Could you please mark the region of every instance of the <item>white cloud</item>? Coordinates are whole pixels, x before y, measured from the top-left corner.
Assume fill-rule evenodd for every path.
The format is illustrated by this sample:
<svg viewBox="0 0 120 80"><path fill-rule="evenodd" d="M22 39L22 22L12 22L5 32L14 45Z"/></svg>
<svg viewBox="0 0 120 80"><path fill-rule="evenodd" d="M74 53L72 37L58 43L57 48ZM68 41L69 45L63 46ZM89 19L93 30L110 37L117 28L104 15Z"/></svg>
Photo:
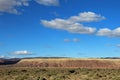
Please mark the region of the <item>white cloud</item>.
<svg viewBox="0 0 120 80"><path fill-rule="evenodd" d="M70 39L66 38L65 40L64 38L64 42L78 42L81 41L77 38Z"/></svg>
<svg viewBox="0 0 120 80"><path fill-rule="evenodd" d="M112 46L120 48L120 44L109 44L106 46Z"/></svg>
<svg viewBox="0 0 120 80"><path fill-rule="evenodd" d="M65 40L64 38L64 42L70 42L71 40L66 38Z"/></svg>
<svg viewBox="0 0 120 80"><path fill-rule="evenodd" d="M107 28L102 28L104 29L100 29L97 33L97 35L102 36L110 36L112 32L111 30Z"/></svg>
<svg viewBox="0 0 120 80"><path fill-rule="evenodd" d="M20 7L25 6L29 6L29 5L28 1L31 1L29 0L0 0L0 12L5 13L17 14L21 14L20 13L17 8Z"/></svg>
<svg viewBox="0 0 120 80"><path fill-rule="evenodd" d="M76 22L92 22L99 21L105 19L105 17L100 15L93 12L82 12L84 13L79 13L79 15L78 16L74 16L70 17L70 21L73 22L73 21Z"/></svg>
<svg viewBox="0 0 120 80"><path fill-rule="evenodd" d="M55 6L59 5L59 0L34 0L38 3L46 6Z"/></svg>
<svg viewBox="0 0 120 80"><path fill-rule="evenodd" d="M1 55L0 58L5 58L5 56Z"/></svg>
<svg viewBox="0 0 120 80"><path fill-rule="evenodd" d="M113 30L106 28L100 29L97 33L98 36L102 36L113 37L120 37L120 27L117 28Z"/></svg>
<svg viewBox="0 0 120 80"><path fill-rule="evenodd" d="M46 20L41 20L41 23L45 26L51 28L59 29L68 31L69 32L73 33L86 34L93 34L96 30L96 28L84 26L84 25L80 23L82 22L92 22L101 20L105 19L103 16L99 15L95 14L97 13L91 12L84 12L82 13L81 13L77 16L71 16L71 17L67 19L63 19L57 18L53 20L50 21Z"/></svg>
<svg viewBox="0 0 120 80"><path fill-rule="evenodd" d="M28 55L32 53L26 50L20 50L22 51L18 51L12 52L12 54L21 55Z"/></svg>
<svg viewBox="0 0 120 80"><path fill-rule="evenodd" d="M77 38L74 38L73 41L74 42L78 42L81 41Z"/></svg>
<svg viewBox="0 0 120 80"><path fill-rule="evenodd" d="M38 3L39 4L47 6L55 6L59 5L59 0L0 0L0 15L2 15L4 13L17 14L21 14L20 9L20 7L25 6L29 6L29 2L32 1L34 1Z"/></svg>
<svg viewBox="0 0 120 80"><path fill-rule="evenodd" d="M115 45L118 47L120 47L120 44Z"/></svg>

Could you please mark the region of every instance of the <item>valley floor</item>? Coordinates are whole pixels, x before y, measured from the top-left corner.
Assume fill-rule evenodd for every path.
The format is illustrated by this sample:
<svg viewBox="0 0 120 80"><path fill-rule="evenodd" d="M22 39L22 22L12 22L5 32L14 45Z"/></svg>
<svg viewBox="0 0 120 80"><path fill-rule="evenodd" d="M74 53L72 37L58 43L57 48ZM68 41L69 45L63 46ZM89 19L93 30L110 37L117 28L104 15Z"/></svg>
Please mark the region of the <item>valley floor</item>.
<svg viewBox="0 0 120 80"><path fill-rule="evenodd" d="M32 68L28 67L29 68L25 67L1 67L0 70L0 80L120 80L120 69L93 69L77 68L38 68L30 67Z"/></svg>

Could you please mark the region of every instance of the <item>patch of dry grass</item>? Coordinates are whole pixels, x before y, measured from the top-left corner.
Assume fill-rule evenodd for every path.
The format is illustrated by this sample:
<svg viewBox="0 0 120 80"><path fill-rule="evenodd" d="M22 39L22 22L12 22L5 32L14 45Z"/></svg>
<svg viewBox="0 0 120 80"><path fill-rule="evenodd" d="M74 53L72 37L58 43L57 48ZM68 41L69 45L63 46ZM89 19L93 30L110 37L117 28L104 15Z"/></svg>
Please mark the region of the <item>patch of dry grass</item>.
<svg viewBox="0 0 120 80"><path fill-rule="evenodd" d="M24 67L10 67L8 68L0 68L0 80L120 80L120 69L93 69L77 68L35 68L31 67L33 68L28 67L30 68Z"/></svg>

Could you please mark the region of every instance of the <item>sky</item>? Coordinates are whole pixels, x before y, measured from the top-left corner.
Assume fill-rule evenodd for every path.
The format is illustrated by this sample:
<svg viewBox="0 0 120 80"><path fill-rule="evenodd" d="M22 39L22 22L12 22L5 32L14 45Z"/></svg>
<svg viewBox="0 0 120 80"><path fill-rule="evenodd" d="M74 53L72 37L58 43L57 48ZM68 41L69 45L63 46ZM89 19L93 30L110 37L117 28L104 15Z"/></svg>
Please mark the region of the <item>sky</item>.
<svg viewBox="0 0 120 80"><path fill-rule="evenodd" d="M11 58L18 57L16 58L29 57L66 57L81 58L112 57L120 57L120 22L119 24L120 18L120 8L119 10L120 5L120 1L118 0L0 0L0 58L8 57Z"/></svg>

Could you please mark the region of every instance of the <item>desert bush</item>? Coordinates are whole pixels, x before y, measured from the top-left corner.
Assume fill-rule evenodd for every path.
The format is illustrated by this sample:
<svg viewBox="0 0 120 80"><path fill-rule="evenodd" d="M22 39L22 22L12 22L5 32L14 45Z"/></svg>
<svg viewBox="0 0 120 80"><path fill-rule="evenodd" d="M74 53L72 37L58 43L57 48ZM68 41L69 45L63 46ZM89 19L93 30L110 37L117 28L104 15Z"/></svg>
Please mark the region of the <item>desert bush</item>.
<svg viewBox="0 0 120 80"><path fill-rule="evenodd" d="M28 80L28 77L24 75L25 76L19 76L14 79L16 80Z"/></svg>

